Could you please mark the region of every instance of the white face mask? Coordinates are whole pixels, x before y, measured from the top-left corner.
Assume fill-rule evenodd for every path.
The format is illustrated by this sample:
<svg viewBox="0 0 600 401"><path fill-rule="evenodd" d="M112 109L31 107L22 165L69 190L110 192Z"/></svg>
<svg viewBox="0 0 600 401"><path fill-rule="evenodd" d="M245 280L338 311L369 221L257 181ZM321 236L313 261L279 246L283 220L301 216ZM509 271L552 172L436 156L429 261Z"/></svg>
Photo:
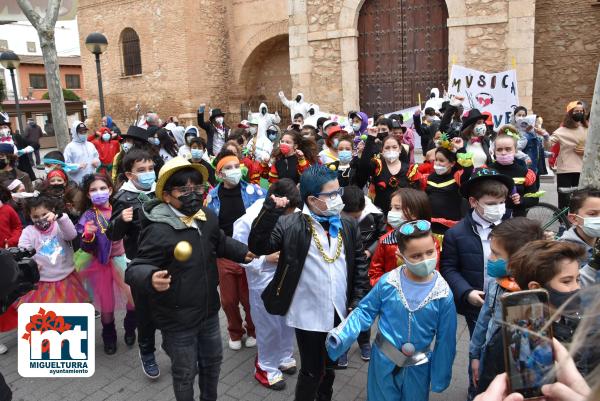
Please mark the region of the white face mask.
<svg viewBox="0 0 600 401"><path fill-rule="evenodd" d="M249 129L249 131L252 136L256 135L257 131L257 127L251 126Z"/></svg>
<svg viewBox="0 0 600 401"><path fill-rule="evenodd" d="M324 210L319 209L321 215L326 216L335 216L340 214L343 209L345 205L343 202L342 197L338 195L333 199L329 199L326 201L327 208Z"/></svg>
<svg viewBox="0 0 600 401"><path fill-rule="evenodd" d="M393 162L399 159L399 157L400 153L396 151L385 151L387 152L383 152L383 156L387 162Z"/></svg>
<svg viewBox="0 0 600 401"><path fill-rule="evenodd" d="M353 131L358 132L360 130L361 124L359 123L353 123L352 125Z"/></svg>
<svg viewBox="0 0 600 401"><path fill-rule="evenodd" d="M494 223L500 220L504 215L506 211L506 207L505 203L501 203L496 205L480 205L483 209L483 213L482 217L490 223Z"/></svg>
<svg viewBox="0 0 600 401"><path fill-rule="evenodd" d="M478 137L484 136L487 130L487 128L485 124L479 124L474 127L474 131L475 135L480 136Z"/></svg>
<svg viewBox="0 0 600 401"><path fill-rule="evenodd" d="M402 256L404 260L404 264L406 265L407 269L417 276L422 277L426 277L433 272L437 264L437 254L434 258L426 259L416 263L410 262L406 257Z"/></svg>
<svg viewBox="0 0 600 401"><path fill-rule="evenodd" d="M224 120L224 118L222 117L216 117L215 120L218 125L222 125Z"/></svg>
<svg viewBox="0 0 600 401"><path fill-rule="evenodd" d="M237 185L240 181L242 177L242 173L240 168L233 168L235 169L223 170L223 174L224 174L223 180L233 185Z"/></svg>
<svg viewBox="0 0 600 401"><path fill-rule="evenodd" d="M402 211L389 210L387 217L387 222L391 227L396 228L403 224L406 220L404 216Z"/></svg>
<svg viewBox="0 0 600 401"><path fill-rule="evenodd" d="M10 136L11 133L9 128L4 128L0 130L0 136L5 137Z"/></svg>
<svg viewBox="0 0 600 401"><path fill-rule="evenodd" d="M441 175L445 174L448 170L448 168L447 167L435 164L434 165L434 169L436 173L436 174Z"/></svg>
<svg viewBox="0 0 600 401"><path fill-rule="evenodd" d="M582 218L584 222L582 226L580 226L583 231L587 236L591 237L596 238L600 237L600 217L587 217L577 216Z"/></svg>

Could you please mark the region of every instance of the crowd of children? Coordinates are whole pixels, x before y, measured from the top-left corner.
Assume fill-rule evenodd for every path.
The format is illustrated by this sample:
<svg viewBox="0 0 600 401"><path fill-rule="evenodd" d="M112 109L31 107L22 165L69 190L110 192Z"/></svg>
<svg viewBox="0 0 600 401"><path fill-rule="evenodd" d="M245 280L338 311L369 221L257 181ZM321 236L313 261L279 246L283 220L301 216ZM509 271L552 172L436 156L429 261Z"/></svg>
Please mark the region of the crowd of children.
<svg viewBox="0 0 600 401"><path fill-rule="evenodd" d="M255 377L260 384L276 391L285 388L285 376L297 372L292 333L296 338L300 360L295 396L297 401L332 400L335 370L348 367L347 349L358 339L361 359L369 362L367 393L371 400L427 400L430 391L442 392L449 386L456 349L457 314L464 315L469 331L469 398L484 392L497 375L503 373L500 299L504 293L535 288L547 289L552 307L558 309L581 288L597 283L600 264L600 189L588 188L574 192L569 203L569 219L573 226L557 240L549 239L539 223L522 216L538 201L540 168L530 158L549 137L544 130L506 125L493 132L485 115L473 108L460 120L461 97L445 103L442 111L428 110L414 115L425 155L424 163L414 163L414 139L399 116L382 117L373 123L364 112L350 112L347 127L319 113L317 105L307 104L301 93L292 101L279 94L294 113L294 123L281 133L278 114L270 114L264 104L235 130L228 127L221 109L212 109L207 122L205 104L198 108L198 127L162 124L154 112L122 134L109 116L102 120L102 127L90 136L86 124L77 120L71 128L72 141L63 152L49 152L43 160L46 175L34 180L19 169L20 150L14 137L0 142L0 234L4 247L34 248L41 279L36 289L19 299L11 312L0 316L0 329L7 332L16 326L14 308L25 302L92 302L99 315L105 354L113 355L118 347L115 311L125 311L123 340L128 347L138 343L144 373L153 380L161 375L155 356L156 330L161 332L162 346L170 358L176 400L192 400L197 373L202 399L216 400L222 352L218 313L222 307L227 318L228 346L233 350L256 346ZM556 322L561 341L569 343L574 331L572 314ZM593 352L575 361L584 374L599 360ZM529 148L522 140L534 131L542 138ZM10 121L2 119L0 131L10 130ZM528 111L515 110L516 123ZM584 302L573 313L584 313Z"/></svg>

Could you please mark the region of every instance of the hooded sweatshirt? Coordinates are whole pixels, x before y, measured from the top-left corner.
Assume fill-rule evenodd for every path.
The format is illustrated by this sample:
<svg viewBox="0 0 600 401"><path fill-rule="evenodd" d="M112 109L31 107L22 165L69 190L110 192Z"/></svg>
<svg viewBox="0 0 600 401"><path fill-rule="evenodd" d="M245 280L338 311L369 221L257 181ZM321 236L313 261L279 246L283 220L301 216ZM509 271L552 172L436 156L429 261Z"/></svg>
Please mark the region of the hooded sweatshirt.
<svg viewBox="0 0 600 401"><path fill-rule="evenodd" d="M300 101L297 101L295 98L289 101L281 91L279 95L281 101L284 105L290 109L292 119L296 114L302 114L305 119L308 115L308 111L310 104L304 101L304 97L303 93L297 93L296 97L300 97Z"/></svg>
<svg viewBox="0 0 600 401"><path fill-rule="evenodd" d="M581 285L583 289L596 283L599 276L598 271L591 267L589 263L592 257L593 252L593 248L588 244L578 235L576 231L575 225L568 230L563 233L559 240L564 241L569 241L580 245L584 247L586 252L586 258L584 262L580 263L580 271Z"/></svg>
<svg viewBox="0 0 600 401"><path fill-rule="evenodd" d="M195 130L196 134L197 135L194 136L199 137L200 130L195 126L191 125L187 127L186 126L183 136L183 145L179 148L178 152L178 156L185 158L187 160L191 160L191 150L190 148L185 141L185 137L186 137L188 132Z"/></svg>
<svg viewBox="0 0 600 401"><path fill-rule="evenodd" d="M95 172L96 168L92 166L92 162L96 162L99 163L99 153L93 144L87 141L87 137L82 140L78 138L76 131L77 126L82 122L80 121L75 121L72 126L71 130L72 140L66 147L64 153L65 162L68 164L77 164L86 163L86 167L76 170L68 172L70 179L80 185L84 176Z"/></svg>

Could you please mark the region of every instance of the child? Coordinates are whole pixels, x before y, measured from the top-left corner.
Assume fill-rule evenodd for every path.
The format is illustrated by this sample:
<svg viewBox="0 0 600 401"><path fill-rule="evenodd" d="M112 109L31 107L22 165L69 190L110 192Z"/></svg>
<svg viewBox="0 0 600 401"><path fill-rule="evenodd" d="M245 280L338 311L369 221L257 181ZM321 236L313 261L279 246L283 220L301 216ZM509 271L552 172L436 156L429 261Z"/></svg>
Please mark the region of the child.
<svg viewBox="0 0 600 401"><path fill-rule="evenodd" d="M319 160L321 164L330 164L339 161L338 150L339 140L341 136L345 134L341 127L336 125L328 129L326 138L325 139L325 148L319 154Z"/></svg>
<svg viewBox="0 0 600 401"><path fill-rule="evenodd" d="M576 191L572 193L569 203L569 211L568 218L572 225L570 229L564 232L560 240L573 242L583 246L586 252L586 257L582 261L580 273L581 275L581 284L583 288L591 286L598 282L599 275L597 267L592 267L591 262L594 252L594 248L598 248L600 235L600 189L591 187L587 187Z"/></svg>
<svg viewBox="0 0 600 401"><path fill-rule="evenodd" d="M209 174L208 181L212 187L216 185L215 172L214 168L209 161L209 157L206 151L206 143L203 138L199 137L192 137L189 142L190 144L190 155L191 157L190 162L200 164L204 166L207 170Z"/></svg>
<svg viewBox="0 0 600 401"><path fill-rule="evenodd" d="M337 141L337 156L338 160L327 164L327 167L338 172L338 180L341 187L346 187L352 185L356 185L360 187L364 186L366 178L362 179L362 174L359 179L358 162L358 158L353 155L353 150L354 138L349 135L343 135L336 139ZM342 130L337 126L331 128L331 131L336 130Z"/></svg>
<svg viewBox="0 0 600 401"><path fill-rule="evenodd" d="M369 400L406 400L425 401L429 399L429 391L443 392L450 383L456 344L456 312L449 286L435 269L437 258L436 246L428 221L418 220L405 223L397 230L398 256L404 260L404 264L385 274L343 322L329 333L327 340L327 351L332 360L347 350L361 332L371 327L377 317L379 317L377 338L374 343L368 375L367 396Z"/></svg>
<svg viewBox="0 0 600 401"><path fill-rule="evenodd" d="M141 234L138 253L127 269L126 280L138 292L147 296L153 321L162 332L163 346L171 361L173 382L176 400L194 400L194 383L197 372L199 376L200 398L209 401L217 401L217 388L222 357L222 345L219 327L219 300L216 258L225 256L239 263L251 262L246 246L225 236L219 228L217 217L211 211L202 207L208 173L204 167L177 157L165 163L159 174L155 191L157 199L143 205L145 224ZM176 245L184 241L189 242L191 253L185 258L174 259Z"/></svg>
<svg viewBox="0 0 600 401"><path fill-rule="evenodd" d="M312 164L316 163L314 154L316 150L311 146L312 142L303 138L297 131L290 130L283 134L279 143L279 148L274 150L272 157L273 161L269 172L268 177L270 183L276 182L279 178L291 178L296 184L299 182L301 174Z"/></svg>
<svg viewBox="0 0 600 401"><path fill-rule="evenodd" d="M382 275L398 267L396 235L394 230L407 221L418 220L431 220L431 209L427 195L423 192L410 188L401 188L392 194L391 199L390 210L387 215L387 234L381 236L373 254L368 271L371 286L375 285Z"/></svg>
<svg viewBox="0 0 600 401"><path fill-rule="evenodd" d="M64 151L64 156L66 164L75 164L79 167L77 170L69 171L70 178L79 185L81 185L83 177L88 174L94 173L100 164L99 154L95 146L91 143L87 141L88 128L82 121L75 121L72 126L71 130L72 140L66 147Z"/></svg>
<svg viewBox="0 0 600 401"><path fill-rule="evenodd" d="M15 149L13 145L9 143L0 143L0 182L9 183L18 178L25 186L26 192L32 192L33 188L31 179L27 172L22 171L17 168L17 162L19 159L15 153Z"/></svg>
<svg viewBox="0 0 600 401"><path fill-rule="evenodd" d="M14 208L8 204L12 199L11 193L5 186L0 184L0 245L2 248L13 247L17 246L20 237L23 229L20 218Z"/></svg>
<svg viewBox="0 0 600 401"><path fill-rule="evenodd" d="M81 249L91 255L91 263L83 269L80 273L93 293L93 298L96 309L100 311L103 329L102 334L104 345L104 352L108 355L115 354L117 347L117 337L114 319L114 310L126 307L127 311L124 322L125 330L125 344L132 346L135 341L135 321L134 308L129 287L124 282L123 277L126 265L125 251L122 240L112 242L106 235L112 212L110 200L113 190L113 185L109 178L100 174L91 174L84 177L82 190L85 195L83 213L76 228L81 235Z"/></svg>
<svg viewBox="0 0 600 401"><path fill-rule="evenodd" d="M119 136L108 127L104 126L101 127L96 136L91 142L95 147L98 153L101 164L98 171L109 176L112 172L113 162L115 157L120 151Z"/></svg>
<svg viewBox="0 0 600 401"><path fill-rule="evenodd" d="M199 137L199 133L198 129L194 126L189 126L185 129L184 136L184 140L185 144L178 149L178 156L182 157L187 160L191 159L190 143L191 139L195 137Z"/></svg>
<svg viewBox="0 0 600 401"><path fill-rule="evenodd" d="M473 377L474 385L478 387L477 393L484 392L496 375L504 372L503 349L502 336L498 322L502 320L502 310L500 302L501 297L507 292L519 291L519 288L507 272L506 266L513 254L528 243L532 241L544 239L544 233L539 222L522 217L517 217L503 222L492 230L490 237L490 256L487 263L488 275L495 279L489 281L485 292L487 296L479 314L475 328L470 342L469 355Z"/></svg>

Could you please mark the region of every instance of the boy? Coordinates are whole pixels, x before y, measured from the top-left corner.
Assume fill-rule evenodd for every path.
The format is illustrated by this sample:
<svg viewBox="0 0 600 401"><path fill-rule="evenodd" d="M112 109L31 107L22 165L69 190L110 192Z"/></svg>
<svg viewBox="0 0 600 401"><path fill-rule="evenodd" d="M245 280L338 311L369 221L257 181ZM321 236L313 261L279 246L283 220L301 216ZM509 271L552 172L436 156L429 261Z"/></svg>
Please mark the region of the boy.
<svg viewBox="0 0 600 401"><path fill-rule="evenodd" d="M99 155L97 150L93 144L87 141L88 128L82 121L75 121L71 127L72 141L65 147L64 154L64 159L67 164L76 164L80 167L76 170L68 171L71 180L79 185L81 185L84 176L95 172L100 163Z"/></svg>
<svg viewBox="0 0 600 401"><path fill-rule="evenodd" d="M583 259L580 271L581 275L581 284L583 288L590 286L598 282L599 274L600 264L594 260L600 259L599 243L600 231L600 189L588 187L573 192L569 202L569 211L568 218L573 226L560 237L560 240L573 242L582 245L585 249L587 257Z"/></svg>
<svg viewBox="0 0 600 401"><path fill-rule="evenodd" d="M281 256L273 279L262 294L265 308L270 314L285 315L287 325L295 329L301 361L301 367L295 391L295 401L332 400L335 375L333 361L326 357L325 342L327 333L346 317L349 309L353 309L368 290L367 267L362 243L356 221L339 216L344 206L336 172L321 165L314 165L305 171L300 178L300 191L304 207L303 212L281 217L289 203L289 199L272 196L266 199L258 218L254 222L249 237L249 250L258 255L269 255L280 250Z"/></svg>
<svg viewBox="0 0 600 401"><path fill-rule="evenodd" d="M156 177L152 157L148 152L134 148L123 157L122 164L127 180L113 198L113 212L106 233L107 237L113 241L123 240L127 259L132 260L137 256L139 235L142 226L141 221L142 207L144 203L154 198L155 182ZM132 287L132 295L136 306L135 314L125 321L125 325L135 326L137 319L138 339L138 344L140 351L140 357L144 373L151 379L159 378L160 371L155 358L155 329L149 309L147 297L143 293L139 293ZM132 346L135 340L135 333L132 337L126 338L126 343Z"/></svg>
<svg viewBox="0 0 600 401"><path fill-rule="evenodd" d="M417 220L402 224L397 232L398 256L404 259L403 265L385 274L352 312L344 322L330 332L327 343L328 353L333 360L350 347L361 331L368 329L379 315L378 332L374 344L368 373L367 398L371 400L397 400L426 401L429 397L429 389L435 392L443 392L450 383L456 344L456 312L449 286L435 270L437 259L436 244L432 235L430 222L423 220Z"/></svg>
<svg viewBox="0 0 600 401"><path fill-rule="evenodd" d="M478 393L485 391L496 375L504 372L502 336L498 322L502 320L502 311L500 301L503 294L507 292L518 291L519 288L507 272L506 266L512 255L529 242L544 239L544 233L539 222L522 217L517 217L503 222L492 230L490 237L490 254L487 264L488 275L494 279L489 281L485 292L487 296L479 314L475 328L470 342L469 355L473 377L473 385L478 387Z"/></svg>
<svg viewBox="0 0 600 401"><path fill-rule="evenodd" d="M219 228L217 217L209 210L202 207L208 173L202 165L193 165L178 156L169 161L161 168L155 189L156 199L143 204L143 228L141 233L138 254L128 267L125 274L126 282L137 292L147 296L153 319L162 334L164 348L171 360L174 392L177 400L194 400L194 380L197 372L199 376L200 399L210 401L216 400L222 352L218 312L219 308L218 279L215 258L225 256L239 263L250 262L251 258L246 246L224 235Z"/></svg>

